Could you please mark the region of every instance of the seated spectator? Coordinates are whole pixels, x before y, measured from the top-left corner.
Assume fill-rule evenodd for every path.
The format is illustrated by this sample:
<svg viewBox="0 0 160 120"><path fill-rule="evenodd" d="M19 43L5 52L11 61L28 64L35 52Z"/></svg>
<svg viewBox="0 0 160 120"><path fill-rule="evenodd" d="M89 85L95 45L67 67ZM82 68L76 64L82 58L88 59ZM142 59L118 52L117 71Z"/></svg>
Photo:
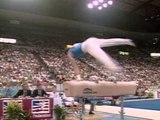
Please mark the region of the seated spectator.
<svg viewBox="0 0 160 120"><path fill-rule="evenodd" d="M22 89L21 89L16 93L17 94L13 96L14 98L23 97L27 97L27 96L31 97L31 90L29 90L28 83L23 83L22 85Z"/></svg>
<svg viewBox="0 0 160 120"><path fill-rule="evenodd" d="M119 96L112 96L112 98L111 105L115 106L116 105L119 98Z"/></svg>
<svg viewBox="0 0 160 120"><path fill-rule="evenodd" d="M1 82L0 85L0 98L3 97L3 86Z"/></svg>
<svg viewBox="0 0 160 120"><path fill-rule="evenodd" d="M54 105L58 105L62 106L62 99L57 91L57 86L55 85L54 84L52 89L54 90L50 93L50 96L49 97L54 99Z"/></svg>
<svg viewBox="0 0 160 120"><path fill-rule="evenodd" d="M21 84L23 84L17 81L13 81L11 82L10 83L11 88L12 90L12 95L13 93L12 98L15 94L16 96L16 94L19 90L20 88L21 90Z"/></svg>
<svg viewBox="0 0 160 120"><path fill-rule="evenodd" d="M41 84L38 84L37 87L33 92L32 97L44 97L49 96L43 88Z"/></svg>
<svg viewBox="0 0 160 120"><path fill-rule="evenodd" d="M3 97L5 98L9 98L13 97L13 90L10 85L11 84L7 83L3 86Z"/></svg>
<svg viewBox="0 0 160 120"><path fill-rule="evenodd" d="M66 98L65 93L62 98L65 106L67 107L71 107L71 108L73 111L78 112L79 110L79 108L80 106L78 102L74 100L74 97L67 97Z"/></svg>
<svg viewBox="0 0 160 120"><path fill-rule="evenodd" d="M57 87L58 86L54 85L52 87L52 93L51 91L49 97L54 98L60 97L59 93L57 91Z"/></svg>

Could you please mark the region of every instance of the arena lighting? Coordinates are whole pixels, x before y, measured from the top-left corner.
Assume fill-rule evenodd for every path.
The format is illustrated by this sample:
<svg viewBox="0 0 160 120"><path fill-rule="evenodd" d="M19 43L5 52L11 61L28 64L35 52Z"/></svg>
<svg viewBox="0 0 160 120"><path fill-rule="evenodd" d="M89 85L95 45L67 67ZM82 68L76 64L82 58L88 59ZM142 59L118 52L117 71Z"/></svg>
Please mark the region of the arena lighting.
<svg viewBox="0 0 160 120"><path fill-rule="evenodd" d="M103 8L107 8L108 6L113 4L113 1L111 0L89 0L89 4L88 2L87 6L90 10L91 9L95 8L99 10L102 10Z"/></svg>
<svg viewBox="0 0 160 120"><path fill-rule="evenodd" d="M97 8L100 10L102 10L102 7L100 6Z"/></svg>
<svg viewBox="0 0 160 120"><path fill-rule="evenodd" d="M12 44L16 43L16 39L6 38L0 38L0 43L12 43Z"/></svg>
<svg viewBox="0 0 160 120"><path fill-rule="evenodd" d="M160 53L150 53L150 56L153 57L160 57Z"/></svg>
<svg viewBox="0 0 160 120"><path fill-rule="evenodd" d="M89 3L88 6L88 8L92 9L93 8L93 4Z"/></svg>
<svg viewBox="0 0 160 120"><path fill-rule="evenodd" d="M105 1L103 0L97 0L101 3L103 3Z"/></svg>
<svg viewBox="0 0 160 120"><path fill-rule="evenodd" d="M107 2L106 4L105 2L102 6L105 8L108 6Z"/></svg>
<svg viewBox="0 0 160 120"><path fill-rule="evenodd" d="M93 0L93 5L97 6L99 3L99 2L95 0L94 2Z"/></svg>
<svg viewBox="0 0 160 120"><path fill-rule="evenodd" d="M128 56L129 54L129 52L119 51L120 56L121 55L125 55Z"/></svg>
<svg viewBox="0 0 160 120"><path fill-rule="evenodd" d="M112 5L114 3L112 2L114 1L110 0L108 2L109 5Z"/></svg>

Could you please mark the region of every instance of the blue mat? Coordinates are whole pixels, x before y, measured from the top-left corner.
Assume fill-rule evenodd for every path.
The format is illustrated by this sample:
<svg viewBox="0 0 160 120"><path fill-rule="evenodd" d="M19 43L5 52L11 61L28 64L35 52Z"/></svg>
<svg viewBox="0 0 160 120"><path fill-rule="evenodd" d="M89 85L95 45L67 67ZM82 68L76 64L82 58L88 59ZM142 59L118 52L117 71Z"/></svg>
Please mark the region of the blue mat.
<svg viewBox="0 0 160 120"><path fill-rule="evenodd" d="M147 100L143 100L129 101L125 101L124 103L124 107L134 108L143 109L152 110L156 110L160 111L160 99L151 99L149 100L145 99Z"/></svg>

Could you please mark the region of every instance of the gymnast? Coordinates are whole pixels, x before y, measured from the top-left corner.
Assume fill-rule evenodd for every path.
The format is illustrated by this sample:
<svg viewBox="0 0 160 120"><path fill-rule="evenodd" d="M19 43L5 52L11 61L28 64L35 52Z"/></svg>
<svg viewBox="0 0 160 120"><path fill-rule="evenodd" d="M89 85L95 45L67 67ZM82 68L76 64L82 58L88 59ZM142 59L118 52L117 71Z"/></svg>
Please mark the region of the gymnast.
<svg viewBox="0 0 160 120"><path fill-rule="evenodd" d="M65 46L70 50L68 50L67 55L73 67L74 73L75 71L76 78L77 80L81 80L80 71L78 65L76 63L76 59L77 59L81 58L84 54L88 53L89 54L97 60L102 64L109 70L112 72L119 72L123 69L117 64L118 63L100 48L113 46L126 45L135 46L135 45L131 39L115 38L106 39L102 39L94 37L90 37L81 43L77 43L73 45L69 45Z"/></svg>

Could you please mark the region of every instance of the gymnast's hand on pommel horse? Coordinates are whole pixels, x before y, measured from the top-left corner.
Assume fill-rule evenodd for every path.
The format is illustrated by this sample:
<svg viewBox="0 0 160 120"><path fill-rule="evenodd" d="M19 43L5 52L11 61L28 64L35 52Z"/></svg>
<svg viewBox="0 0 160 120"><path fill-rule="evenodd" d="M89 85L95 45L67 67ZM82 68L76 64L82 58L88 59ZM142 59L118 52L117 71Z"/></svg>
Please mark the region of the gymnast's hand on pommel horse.
<svg viewBox="0 0 160 120"><path fill-rule="evenodd" d="M68 50L67 55L73 67L74 73L75 71L76 79L81 81L80 70L78 66L75 59L77 59L77 60L83 56L83 55L87 53L89 54L97 60L102 64L109 70L112 72L120 72L122 69L122 67L118 65L116 61L112 58L105 52L100 48L113 46L128 45L136 47L135 46L131 39L116 38L104 39L97 38L93 37L91 37L80 43L77 43L73 45L69 45L65 46L70 50Z"/></svg>

